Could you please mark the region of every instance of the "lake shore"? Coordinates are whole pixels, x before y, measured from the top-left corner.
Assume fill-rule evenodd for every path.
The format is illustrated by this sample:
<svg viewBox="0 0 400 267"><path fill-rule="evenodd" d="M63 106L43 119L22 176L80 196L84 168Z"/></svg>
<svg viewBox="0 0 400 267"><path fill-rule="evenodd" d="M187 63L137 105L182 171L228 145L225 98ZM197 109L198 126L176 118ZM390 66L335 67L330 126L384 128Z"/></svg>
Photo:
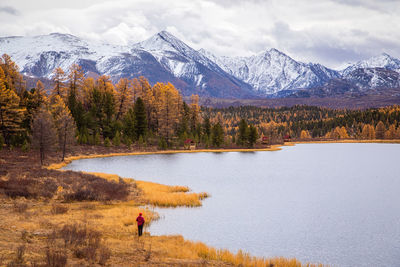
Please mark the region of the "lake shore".
<svg viewBox="0 0 400 267"><path fill-rule="evenodd" d="M149 208L144 208L143 205L164 206L146 199L144 185L131 179L121 179L126 183L130 182L130 200L106 201L66 201L56 195L52 199L8 198L3 196L1 205L0 224L3 230L0 234L0 245L3 249L0 255L2 260L1 265L16 259L17 251L20 246L25 246L24 262L41 262L45 256L43 252L48 248L47 240L53 231L59 231L61 226L73 223L92 227L101 233L111 253L108 263L112 266L125 266L131 262L135 262L149 266L167 265L176 266L236 266L240 264L244 266L268 266L272 263L276 266L307 266L294 259L266 259L253 257L245 253L241 252L234 254L228 251L211 248L202 243L188 241L179 236L152 236L147 233L140 240L135 237L136 229L134 217L138 212L144 213L149 222L157 219L157 215ZM9 170L14 169L21 173L26 178L37 177L30 167L35 164L37 170L43 172L40 177L62 173L58 169L77 159L132 155L211 152L215 153L230 152L242 152L275 151L280 150L284 146L290 146L298 144L339 143L400 143L400 140L341 140L337 141L315 141L293 142L273 146L266 149L211 149L197 150L143 151L121 152L111 151L107 154L104 149L98 153L70 155L64 163L57 163L53 159L45 170L37 164L36 154L32 152L0 151L0 162L5 172L0 172L1 180L11 179L14 174ZM178 193L183 195L187 194L188 188L175 188L152 183L148 183L154 188L172 195ZM68 264L84 264L88 262L81 258L77 258L72 251L68 250ZM98 177L118 183L120 178L116 175L94 174ZM67 212L61 214L56 211L59 206L64 208ZM62 247L61 240L56 239L56 247ZM184 201L175 206L184 206ZM197 199L201 206L201 200L198 195Z"/></svg>
<svg viewBox="0 0 400 267"><path fill-rule="evenodd" d="M43 168L39 163L36 152L23 152L19 150L8 151L2 150L0 154L0 185L6 189L0 196L2 200L0 206L0 248L0 265L15 264L26 266L30 263L43 267L56 262L68 264L62 266L125 266L134 263L138 266L269 266L320 266L318 265L304 265L296 259L254 257L241 251L235 254L225 249L216 249L199 242L188 241L181 236L152 236L145 230L144 237L138 238L135 218L139 212L143 213L148 224L157 219L157 214L153 212L142 190L140 184L131 179L123 179L115 175L92 174ZM108 181L110 186L123 183L128 187L129 194L126 200L81 201L71 201L64 198L67 189L62 184L74 182L84 177L97 183L102 179ZM35 192L54 180L59 184L56 192L50 197L35 197ZM170 194L180 193L185 194L188 189L169 187L156 184L157 190L168 190ZM40 187L28 188L20 181L34 182L44 180ZM133 154L147 154L152 152L133 152ZM85 188L90 185L86 183L76 189ZM13 194L18 193L16 197L9 197L9 192ZM108 155L122 155L128 153L113 153ZM26 197L19 196L28 190ZM246 149L228 151L252 151ZM173 153L170 151L162 151L157 153ZM51 162L57 161L55 155ZM95 242L90 238L97 236ZM215 153L222 150L210 150ZM15 178L17 183L11 183Z"/></svg>

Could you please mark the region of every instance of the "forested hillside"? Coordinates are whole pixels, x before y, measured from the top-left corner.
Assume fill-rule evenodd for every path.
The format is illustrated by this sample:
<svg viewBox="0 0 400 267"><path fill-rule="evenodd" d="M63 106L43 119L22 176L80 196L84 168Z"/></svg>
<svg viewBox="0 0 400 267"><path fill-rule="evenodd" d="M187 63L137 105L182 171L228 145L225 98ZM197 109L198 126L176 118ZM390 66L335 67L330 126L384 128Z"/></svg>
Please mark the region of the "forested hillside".
<svg viewBox="0 0 400 267"><path fill-rule="evenodd" d="M338 110L307 106L300 106L276 108L262 108L247 106L218 109L200 107L198 95L192 95L188 104L184 102L178 90L171 83L157 83L152 86L144 76L132 79L121 78L115 85L107 75L96 78L85 77L80 65L72 65L66 74L61 68L57 68L52 75L53 88L47 93L42 82L38 81L34 88L26 88L24 79L15 63L7 55L3 55L0 62L0 147L21 147L25 150L37 147L43 160L47 151L57 149L64 154L70 144L87 145L157 147L161 149L174 148L181 148L189 142L194 143L199 147L252 147L263 140L263 145L298 139L400 139L400 108L395 106L378 109L358 110Z"/></svg>

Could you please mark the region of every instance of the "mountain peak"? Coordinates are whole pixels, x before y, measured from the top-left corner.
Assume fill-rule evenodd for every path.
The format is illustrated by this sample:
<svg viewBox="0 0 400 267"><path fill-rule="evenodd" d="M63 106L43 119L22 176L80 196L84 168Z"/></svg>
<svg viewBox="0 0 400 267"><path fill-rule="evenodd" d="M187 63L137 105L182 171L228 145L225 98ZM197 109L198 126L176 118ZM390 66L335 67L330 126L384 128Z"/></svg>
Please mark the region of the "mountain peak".
<svg viewBox="0 0 400 267"><path fill-rule="evenodd" d="M384 52L382 53L374 56L364 60L359 61L356 63L346 68L342 71L344 75L346 75L355 70L361 68L385 68L391 70L400 69L400 60L399 60Z"/></svg>
<svg viewBox="0 0 400 267"><path fill-rule="evenodd" d="M174 35L169 32L165 30L161 31L155 35L158 35L163 38L168 39L173 39L178 40L178 38L174 36Z"/></svg>
<svg viewBox="0 0 400 267"><path fill-rule="evenodd" d="M134 48L150 51L156 52L157 51L169 51L176 52L174 51L185 52L194 50L187 45L182 41L170 33L164 30L152 36L146 40L138 43L134 45Z"/></svg>

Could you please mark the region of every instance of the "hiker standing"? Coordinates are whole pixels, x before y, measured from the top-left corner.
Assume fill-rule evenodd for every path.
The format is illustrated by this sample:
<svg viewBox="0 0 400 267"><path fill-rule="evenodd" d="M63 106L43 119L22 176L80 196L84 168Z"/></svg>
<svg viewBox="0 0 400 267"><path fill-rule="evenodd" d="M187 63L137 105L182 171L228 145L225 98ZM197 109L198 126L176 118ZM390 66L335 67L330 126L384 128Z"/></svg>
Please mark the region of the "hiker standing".
<svg viewBox="0 0 400 267"><path fill-rule="evenodd" d="M144 218L142 217L142 213L139 213L139 215L136 219L138 227L138 236L142 236L143 230L143 226L145 222Z"/></svg>

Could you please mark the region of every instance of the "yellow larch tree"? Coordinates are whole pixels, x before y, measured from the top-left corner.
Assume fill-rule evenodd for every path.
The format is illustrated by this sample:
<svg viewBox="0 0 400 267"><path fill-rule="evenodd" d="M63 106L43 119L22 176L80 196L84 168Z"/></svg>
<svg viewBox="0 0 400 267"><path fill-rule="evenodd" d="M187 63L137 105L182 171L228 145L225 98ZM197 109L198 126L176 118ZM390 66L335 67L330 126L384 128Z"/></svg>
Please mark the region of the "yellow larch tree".
<svg viewBox="0 0 400 267"><path fill-rule="evenodd" d="M66 77L66 75L62 68L58 67L53 72L53 79L52 77L53 84L53 88L51 92L51 96L59 95L66 103L67 97L67 89L65 85Z"/></svg>
<svg viewBox="0 0 400 267"><path fill-rule="evenodd" d="M165 84L161 83L157 83L153 88L155 95L156 110L158 121L158 132L161 136L165 137L168 142L172 137L178 125L181 113L181 105L182 100L178 91L171 83Z"/></svg>
<svg viewBox="0 0 400 267"><path fill-rule="evenodd" d="M309 139L311 138L310 134L308 130L302 130L300 134L300 139Z"/></svg>
<svg viewBox="0 0 400 267"><path fill-rule="evenodd" d="M7 89L10 89L17 93L17 94L21 99L21 97L25 91L26 87L26 85L22 75L20 74L19 69L15 62L13 62L10 56L4 53L0 59L0 65L2 68L4 73L4 77L3 81Z"/></svg>
<svg viewBox="0 0 400 267"><path fill-rule="evenodd" d="M22 131L21 123L23 118L23 115L26 110L19 106L20 99L16 93L11 88L7 88L5 82L5 75L1 66L0 68L0 130L4 140L4 141L8 147L10 144L10 140L11 136Z"/></svg>
<svg viewBox="0 0 400 267"><path fill-rule="evenodd" d="M84 80L84 73L81 67L82 66L76 65L78 64L73 64L70 68L68 77L69 83L68 94L76 97L76 99L81 100L82 97L81 92Z"/></svg>
<svg viewBox="0 0 400 267"><path fill-rule="evenodd" d="M36 84L34 92L32 96L32 99L35 105L35 106L40 107L43 105L44 105L48 104L48 100L46 91L43 83L39 80L38 80Z"/></svg>

